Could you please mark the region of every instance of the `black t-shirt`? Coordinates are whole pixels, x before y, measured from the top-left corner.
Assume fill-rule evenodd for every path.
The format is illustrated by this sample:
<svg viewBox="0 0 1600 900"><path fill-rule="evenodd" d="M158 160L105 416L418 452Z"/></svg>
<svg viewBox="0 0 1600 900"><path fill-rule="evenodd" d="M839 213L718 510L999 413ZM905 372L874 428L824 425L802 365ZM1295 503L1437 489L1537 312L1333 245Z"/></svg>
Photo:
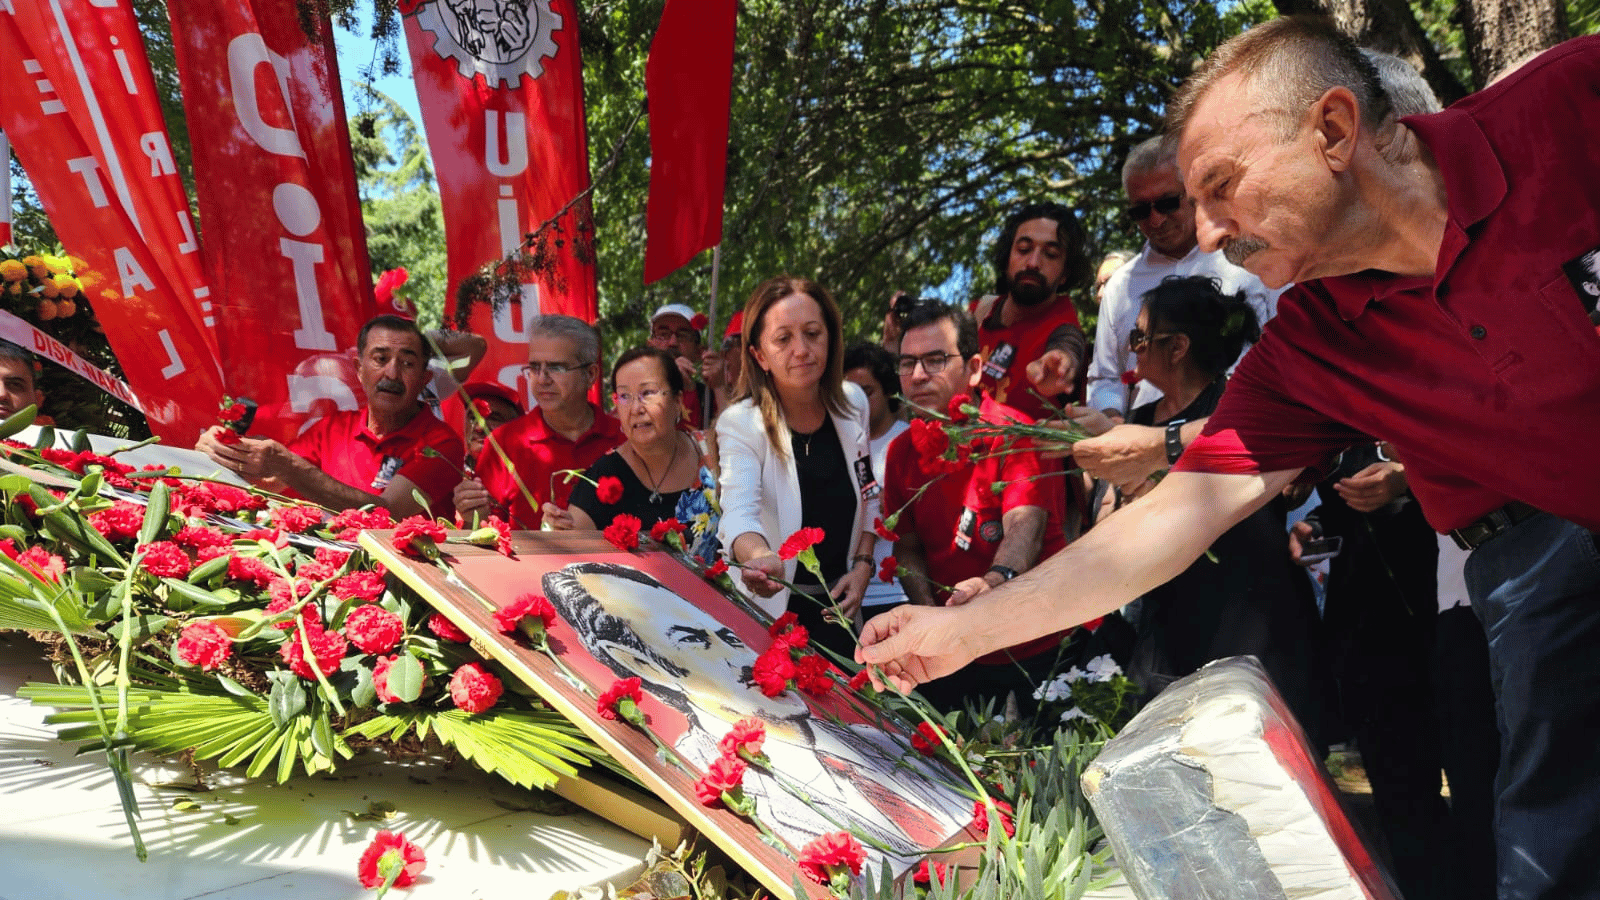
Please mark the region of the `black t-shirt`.
<svg viewBox="0 0 1600 900"><path fill-rule="evenodd" d="M809 436L791 432L791 448L796 464L802 506L801 527L821 527L825 537L815 548L825 584L830 586L845 574L855 535L852 534L856 509L856 492L844 451L831 416L825 416L821 427ZM799 566L794 583L804 586L818 583L805 566Z"/></svg>
<svg viewBox="0 0 1600 900"><path fill-rule="evenodd" d="M583 510L593 521L598 529L604 529L620 514L633 515L640 520L642 529L647 530L659 521L674 518L682 490L661 492L659 501L650 501L651 488L643 484L620 453L614 451L604 455L586 470L585 475L596 482L605 477L616 477L623 486L623 496L617 504L601 504L594 484L580 480L575 485L570 496L570 505Z"/></svg>

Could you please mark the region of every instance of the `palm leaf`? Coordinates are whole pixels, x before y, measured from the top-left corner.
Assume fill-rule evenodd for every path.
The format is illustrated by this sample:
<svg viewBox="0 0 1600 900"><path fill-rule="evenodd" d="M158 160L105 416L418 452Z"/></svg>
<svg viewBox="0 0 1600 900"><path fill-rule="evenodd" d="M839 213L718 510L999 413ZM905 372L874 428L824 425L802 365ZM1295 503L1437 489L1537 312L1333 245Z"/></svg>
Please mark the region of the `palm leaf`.
<svg viewBox="0 0 1600 900"><path fill-rule="evenodd" d="M430 732L480 768L526 788L547 788L555 783L559 775L576 776L576 766L599 762L610 768L616 764L561 716L550 710L496 710L474 715L458 709L433 712L412 712L379 716L349 729L346 733L395 741L413 729L423 740Z"/></svg>

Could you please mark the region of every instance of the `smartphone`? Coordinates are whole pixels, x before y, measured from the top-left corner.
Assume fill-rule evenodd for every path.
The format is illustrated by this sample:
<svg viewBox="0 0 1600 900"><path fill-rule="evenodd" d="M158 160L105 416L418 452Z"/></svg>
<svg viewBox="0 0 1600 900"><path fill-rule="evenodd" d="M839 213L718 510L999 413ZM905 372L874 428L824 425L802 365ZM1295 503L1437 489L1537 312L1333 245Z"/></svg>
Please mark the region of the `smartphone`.
<svg viewBox="0 0 1600 900"><path fill-rule="evenodd" d="M1334 536L1309 540L1302 543L1299 563L1308 565L1330 559L1338 555L1342 548L1342 537Z"/></svg>
<svg viewBox="0 0 1600 900"><path fill-rule="evenodd" d="M253 423L254 418L257 412L257 403L247 398L238 398L233 403L245 407L241 416L236 420L226 423L226 427L232 430L237 434L242 436L246 434Z"/></svg>

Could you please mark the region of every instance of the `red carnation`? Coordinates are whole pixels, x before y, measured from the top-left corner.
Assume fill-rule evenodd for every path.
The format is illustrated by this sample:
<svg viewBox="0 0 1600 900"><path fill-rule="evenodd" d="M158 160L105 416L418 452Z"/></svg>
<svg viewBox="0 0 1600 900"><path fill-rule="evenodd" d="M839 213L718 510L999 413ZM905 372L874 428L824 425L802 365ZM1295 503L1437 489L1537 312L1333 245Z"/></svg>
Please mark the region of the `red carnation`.
<svg viewBox="0 0 1600 900"><path fill-rule="evenodd" d="M274 582L277 576L263 560L254 557L235 555L229 558L227 569L227 577L232 580L253 582L258 588L266 587Z"/></svg>
<svg viewBox="0 0 1600 900"><path fill-rule="evenodd" d="M943 738L947 733L944 728L927 722L920 722L911 738L911 744L914 749L925 755L935 755L943 746Z"/></svg>
<svg viewBox="0 0 1600 900"><path fill-rule="evenodd" d="M320 525L323 520L323 512L316 507L305 505L289 505L273 508L270 513L271 520L278 528L291 533L304 533Z"/></svg>
<svg viewBox="0 0 1600 900"><path fill-rule="evenodd" d="M362 529L380 529L392 527L393 522L388 510L380 507L372 510L348 509L337 514L322 527L324 531L333 535L338 541L354 541Z"/></svg>
<svg viewBox="0 0 1600 900"><path fill-rule="evenodd" d="M233 538L216 528L188 526L181 529L173 535L172 541L194 551L199 555L204 556L203 551L213 548L231 548Z"/></svg>
<svg viewBox="0 0 1600 900"><path fill-rule="evenodd" d="M337 670L348 647L348 642L339 633L325 631L320 625L313 622L306 622L302 627L293 629L280 651L281 657L295 675L308 680L315 680L317 670L325 677ZM310 644L316 666L315 672L305 656L302 635Z"/></svg>
<svg viewBox="0 0 1600 900"><path fill-rule="evenodd" d="M65 562L61 557L51 554L44 547L36 545L19 552L8 538L0 542L0 550L41 581L55 583L59 582L65 570Z"/></svg>
<svg viewBox="0 0 1600 900"><path fill-rule="evenodd" d="M393 876L393 886L402 887L411 885L426 867L426 859L422 849L401 835L383 829L362 854L358 866L358 876L362 885L367 888L381 887Z"/></svg>
<svg viewBox="0 0 1600 900"><path fill-rule="evenodd" d="M379 701L386 703L393 703L404 702L403 698L391 692L388 687L388 678L390 669L398 659L398 655L391 655L377 658L374 665L373 682L376 695Z"/></svg>
<svg viewBox="0 0 1600 900"><path fill-rule="evenodd" d="M396 646L405 633L404 623L398 615L377 605L362 605L350 612L344 622L344 633L354 645L364 653L377 654L388 652Z"/></svg>
<svg viewBox="0 0 1600 900"><path fill-rule="evenodd" d="M297 578L304 581L315 582L329 581L337 576L338 568L312 559L313 560L304 560L297 564L295 571Z"/></svg>
<svg viewBox="0 0 1600 900"><path fill-rule="evenodd" d="M832 668L824 658L815 654L810 654L801 658L795 668L795 681L798 688L813 697L820 698L826 695L834 686L834 678Z"/></svg>
<svg viewBox="0 0 1600 900"><path fill-rule="evenodd" d="M221 627L210 621L199 621L187 625L181 630L177 645L177 656L183 664L198 666L204 671L213 671L230 656L233 641Z"/></svg>
<svg viewBox="0 0 1600 900"><path fill-rule="evenodd" d="M758 719L747 717L737 722L730 731L721 738L718 743L719 751L724 755L745 758L761 755L765 737L764 724Z"/></svg>
<svg viewBox="0 0 1600 900"><path fill-rule="evenodd" d="M684 523L675 518L662 519L650 528L650 538L659 543L666 543L670 534L682 535L687 531Z"/></svg>
<svg viewBox="0 0 1600 900"><path fill-rule="evenodd" d="M709 321L706 315L702 313L695 313L690 321L690 327L697 331L703 330L708 325Z"/></svg>
<svg viewBox="0 0 1600 900"><path fill-rule="evenodd" d="M597 499L603 504L610 505L620 502L623 495L623 486L618 478L611 476L606 476L599 479L596 486Z"/></svg>
<svg viewBox="0 0 1600 900"><path fill-rule="evenodd" d="M89 518L90 525L109 540L131 539L137 537L143 523L144 507L124 501L115 501L112 507L92 514Z"/></svg>
<svg viewBox="0 0 1600 900"><path fill-rule="evenodd" d="M950 438L939 423L926 419L915 419L910 424L909 431L913 445L920 459L925 461L941 458L950 446Z"/></svg>
<svg viewBox="0 0 1600 900"><path fill-rule="evenodd" d="M436 635L442 639L460 643L466 643L470 641L469 636L441 613L433 613L427 621L428 628Z"/></svg>
<svg viewBox="0 0 1600 900"><path fill-rule="evenodd" d="M341 576L332 582L328 591L334 596L341 599L354 599L364 603L376 602L382 595L385 589L385 582L382 576L370 571L358 571Z"/></svg>
<svg viewBox="0 0 1600 900"><path fill-rule="evenodd" d="M898 539L897 534L886 525L885 520L881 517L877 517L874 522L874 530L881 539L894 544Z"/></svg>
<svg viewBox="0 0 1600 900"><path fill-rule="evenodd" d="M425 516L419 515L406 518L397 524L392 540L392 547L405 555L429 557L436 552L436 545L446 539L446 533L443 527Z"/></svg>
<svg viewBox="0 0 1600 900"><path fill-rule="evenodd" d="M449 690L452 700L457 707L469 713L480 713L492 707L503 693L503 684L497 677L485 669L482 663L474 662L459 667L452 676L449 683Z"/></svg>
<svg viewBox="0 0 1600 900"><path fill-rule="evenodd" d="M604 537L614 546L623 551L629 551L639 548L639 533L642 522L636 517L631 515L623 514L615 517L610 525L603 530Z"/></svg>
<svg viewBox="0 0 1600 900"><path fill-rule="evenodd" d="M478 417L486 419L493 414L493 409L487 400L482 398L474 398L472 401L472 406Z"/></svg>
<svg viewBox="0 0 1600 900"><path fill-rule="evenodd" d="M895 556L891 555L884 558L880 565L878 573L878 578L883 582L887 583L891 582L895 579L898 569L898 562Z"/></svg>
<svg viewBox="0 0 1600 900"><path fill-rule="evenodd" d="M795 666L787 646L775 646L759 655L752 668L751 679L766 697L777 697L786 690L790 681L796 674Z"/></svg>
<svg viewBox="0 0 1600 900"><path fill-rule="evenodd" d="M772 648L786 648L804 652L809 646L809 637L808 630L803 626L795 624L780 633L773 635Z"/></svg>
<svg viewBox="0 0 1600 900"><path fill-rule="evenodd" d="M985 835L989 834L990 818L985 800L980 799L975 802L973 825L978 832ZM993 802L998 811L1004 833L1009 837L1015 835L1015 826L1011 817L1014 811L1010 804L996 798Z"/></svg>
<svg viewBox="0 0 1600 900"><path fill-rule="evenodd" d="M228 423L234 423L242 420L246 412L247 408L244 403L233 402L221 407L218 413L218 417L221 422Z"/></svg>
<svg viewBox="0 0 1600 900"><path fill-rule="evenodd" d="M870 675L868 669L864 668L851 677L848 683L849 689L854 692L859 692L869 686L870 682Z"/></svg>
<svg viewBox="0 0 1600 900"><path fill-rule="evenodd" d="M336 570L343 568L352 554L351 550L329 546L318 546L314 552L314 558L316 562L331 567Z"/></svg>
<svg viewBox="0 0 1600 900"><path fill-rule="evenodd" d="M784 540L778 552L781 559L788 560L793 559L800 553L810 548L822 540L825 534L824 530L819 527L803 527Z"/></svg>
<svg viewBox="0 0 1600 900"><path fill-rule="evenodd" d="M792 629L798 627L798 617L796 613L792 611L785 611L779 618L775 620L768 630L769 635L776 637L783 634Z"/></svg>
<svg viewBox="0 0 1600 900"><path fill-rule="evenodd" d="M542 637L555 622L556 613L553 607L544 596L528 593L520 596L506 606L494 611L493 615L499 632L506 634L514 634L523 629L523 620L528 620L525 633L536 640Z"/></svg>
<svg viewBox="0 0 1600 900"><path fill-rule="evenodd" d="M597 712L603 719L615 721L619 718L633 722L638 714L637 705L642 702L641 678L636 677L616 680L597 700Z"/></svg>
<svg viewBox="0 0 1600 900"><path fill-rule="evenodd" d="M937 878L939 884L944 884L948 874L948 867L946 863L934 861L930 863L929 859L922 859L918 864L913 873L914 884L930 884L930 875Z"/></svg>
<svg viewBox="0 0 1600 900"><path fill-rule="evenodd" d="M511 537L511 528L509 523L494 515L489 515L485 526L493 529L496 537L495 544L496 552L509 558L514 555Z"/></svg>
<svg viewBox="0 0 1600 900"><path fill-rule="evenodd" d="M187 575L193 566L193 562L183 548L174 543L166 541L158 541L142 545L141 567L146 571L158 577L182 578Z"/></svg>
<svg viewBox="0 0 1600 900"><path fill-rule="evenodd" d="M803 873L817 884L830 885L835 875L843 875L847 870L850 875L859 875L865 856L863 848L855 838L846 832L840 831L819 836L801 847L798 864Z"/></svg>
<svg viewBox="0 0 1600 900"><path fill-rule="evenodd" d="M1140 376L1133 370L1127 370L1120 376L1121 384L1129 386L1134 385L1141 380Z"/></svg>
<svg viewBox="0 0 1600 900"><path fill-rule="evenodd" d="M747 768L746 763L737 757L724 755L711 763L706 774L694 784L694 790L697 800L704 806L716 808L723 805L723 793L739 790Z"/></svg>
<svg viewBox="0 0 1600 900"><path fill-rule="evenodd" d="M703 574L708 579L714 579L722 575L728 571L728 563L723 559L719 558L706 568Z"/></svg>
<svg viewBox="0 0 1600 900"><path fill-rule="evenodd" d="M951 422L959 424L967 421L970 417L961 407L970 403L970 397L965 394L958 394L951 397L947 405L946 413Z"/></svg>

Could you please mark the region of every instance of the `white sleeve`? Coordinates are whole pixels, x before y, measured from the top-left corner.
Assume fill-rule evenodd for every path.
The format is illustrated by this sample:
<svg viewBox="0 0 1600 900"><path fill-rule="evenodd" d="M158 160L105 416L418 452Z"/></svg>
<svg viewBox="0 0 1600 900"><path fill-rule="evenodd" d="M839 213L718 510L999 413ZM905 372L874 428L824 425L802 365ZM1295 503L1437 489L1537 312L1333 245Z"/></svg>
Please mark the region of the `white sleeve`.
<svg viewBox="0 0 1600 900"><path fill-rule="evenodd" d="M759 427L759 411L746 401L731 407L718 417L715 424L719 453L719 487L722 512L718 530L718 538L731 557L733 540L744 533L753 532L765 534L761 518L762 490L761 461L765 455L757 444L767 440L764 430ZM774 536L766 535L770 544Z"/></svg>
<svg viewBox="0 0 1600 900"><path fill-rule="evenodd" d="M1089 406L1095 410L1114 409L1126 414L1127 391L1122 379L1126 366L1126 349L1127 336L1132 324L1127 312L1135 301L1129 294L1130 276L1135 260L1131 260L1115 271L1106 284L1097 322L1093 357L1087 373L1087 389Z"/></svg>

